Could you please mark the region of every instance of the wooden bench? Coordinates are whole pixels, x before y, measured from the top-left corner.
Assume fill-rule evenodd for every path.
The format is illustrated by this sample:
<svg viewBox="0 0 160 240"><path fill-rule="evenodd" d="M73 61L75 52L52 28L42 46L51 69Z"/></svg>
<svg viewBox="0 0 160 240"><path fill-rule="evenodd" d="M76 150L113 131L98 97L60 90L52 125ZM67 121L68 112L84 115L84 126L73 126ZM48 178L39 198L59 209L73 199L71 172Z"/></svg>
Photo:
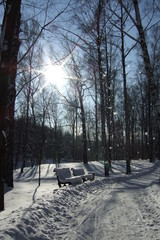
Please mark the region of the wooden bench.
<svg viewBox="0 0 160 240"><path fill-rule="evenodd" d="M93 172L89 172L86 174L83 168L72 168L71 170L73 171L73 175L76 176L80 176L82 178L83 182L89 180L91 181L94 180L95 175L94 174Z"/></svg>
<svg viewBox="0 0 160 240"><path fill-rule="evenodd" d="M82 177L78 176L72 176L71 170L68 168L56 168L55 167L54 172L56 172L58 183L58 184L60 188L63 184L65 186L67 184L71 185L72 183L72 185L75 184L79 184L83 182L83 181Z"/></svg>

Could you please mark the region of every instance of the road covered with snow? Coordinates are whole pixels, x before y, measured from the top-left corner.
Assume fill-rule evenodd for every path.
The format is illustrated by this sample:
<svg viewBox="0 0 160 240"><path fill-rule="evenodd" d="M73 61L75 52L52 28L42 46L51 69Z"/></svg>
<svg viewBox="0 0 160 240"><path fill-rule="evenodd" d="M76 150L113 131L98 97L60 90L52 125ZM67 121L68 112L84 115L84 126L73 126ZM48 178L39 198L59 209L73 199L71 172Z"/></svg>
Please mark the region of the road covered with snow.
<svg viewBox="0 0 160 240"><path fill-rule="evenodd" d="M67 235L66 239L78 240L89 239L97 239L108 240L112 239L116 240L120 239L124 239L128 240L137 239L146 240L155 239L160 240L160 209L159 202L155 202L155 199L152 199L152 193L150 189L151 187L145 189L146 183L140 182L136 179L126 179L125 181L113 182L106 184L99 189L97 189L88 195L85 200L80 203L80 205L76 211L75 219L72 219L70 229L70 231ZM159 191L158 187L153 187L155 192Z"/></svg>
<svg viewBox="0 0 160 240"><path fill-rule="evenodd" d="M8 192L6 197L9 203L8 210L0 213L0 239L11 240L9 239L24 240L33 239L38 240L42 239L67 240L141 240L160 240L160 184L159 180L160 172L160 165L158 161L154 164L148 163L148 161L134 161L132 164L132 175L126 176L124 172L125 167L125 163L116 161L113 165L113 169L109 178L102 177L103 167L98 163L92 163L89 167L96 172L96 178L93 182L88 182L75 186L64 187L59 190L56 186L56 179L54 183L48 177L48 184L43 178L43 183L41 187L36 189L34 185L33 176L29 175L24 181L24 176L21 177L22 182L17 181L17 188L24 184L26 185L26 196L21 198L22 201L19 208L15 205L13 211L11 204L15 197L18 199L20 192L15 190ZM31 183L33 187L33 191L28 187ZM53 174L53 165L49 172ZM44 171L47 180L46 169Z"/></svg>

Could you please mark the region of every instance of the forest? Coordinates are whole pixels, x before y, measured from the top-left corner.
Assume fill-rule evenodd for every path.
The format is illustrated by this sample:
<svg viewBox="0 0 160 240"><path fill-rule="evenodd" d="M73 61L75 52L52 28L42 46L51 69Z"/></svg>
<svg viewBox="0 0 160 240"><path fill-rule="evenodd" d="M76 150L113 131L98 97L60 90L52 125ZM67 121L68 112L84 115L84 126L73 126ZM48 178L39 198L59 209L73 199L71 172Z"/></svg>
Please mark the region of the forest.
<svg viewBox="0 0 160 240"><path fill-rule="evenodd" d="M24 167L44 163L50 158L55 164L64 161L82 161L85 165L89 161L100 161L107 165L112 166L112 160L126 159L126 174L130 174L132 170L130 164L131 159L149 159L151 163L160 156L159 142L160 138L160 103L159 99L160 77L160 0L94 0L68 0L64 1L52 0L39 1L33 0L2 0L0 4L1 15L0 20L1 27L0 40L0 188L1 200L3 196L3 185L5 180L8 186L13 187L13 169L20 167L22 174ZM3 209L3 200L0 208Z"/></svg>

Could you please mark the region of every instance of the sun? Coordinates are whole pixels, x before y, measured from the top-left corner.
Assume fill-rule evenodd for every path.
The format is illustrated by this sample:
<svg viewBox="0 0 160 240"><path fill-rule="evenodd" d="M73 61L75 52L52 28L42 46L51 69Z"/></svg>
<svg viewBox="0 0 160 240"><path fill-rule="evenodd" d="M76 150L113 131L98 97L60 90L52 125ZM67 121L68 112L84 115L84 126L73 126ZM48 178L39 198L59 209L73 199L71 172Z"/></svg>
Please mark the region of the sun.
<svg viewBox="0 0 160 240"><path fill-rule="evenodd" d="M60 65L52 65L50 64L46 69L44 73L45 79L47 83L47 84L51 84L55 86L56 88L60 89L65 86L66 81L65 77L65 73L62 66Z"/></svg>

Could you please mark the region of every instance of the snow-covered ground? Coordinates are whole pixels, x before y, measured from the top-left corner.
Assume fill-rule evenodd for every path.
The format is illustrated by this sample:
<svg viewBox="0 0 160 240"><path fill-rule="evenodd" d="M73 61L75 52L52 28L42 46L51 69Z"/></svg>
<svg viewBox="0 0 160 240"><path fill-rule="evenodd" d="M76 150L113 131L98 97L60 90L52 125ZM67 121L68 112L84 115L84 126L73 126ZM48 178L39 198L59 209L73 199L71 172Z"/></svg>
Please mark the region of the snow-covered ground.
<svg viewBox="0 0 160 240"><path fill-rule="evenodd" d="M5 194L5 211L0 212L0 239L11 240L9 239L22 240L28 240L32 239L37 240L62 240L135 240L160 240L160 164L158 161L152 164L147 161L132 161L132 175L125 176L125 161L114 161L110 177L104 178L104 173L103 164L96 162L92 162L85 166L81 163L68 163L60 165L70 167L83 166L86 171L95 171L95 180L75 186L69 186L59 189L57 183L56 177L53 171L55 164L46 164L42 165L41 174L41 184L38 188L38 171L37 167L32 168L26 168L22 176L19 169L14 172L15 186L13 190L9 191Z"/></svg>

